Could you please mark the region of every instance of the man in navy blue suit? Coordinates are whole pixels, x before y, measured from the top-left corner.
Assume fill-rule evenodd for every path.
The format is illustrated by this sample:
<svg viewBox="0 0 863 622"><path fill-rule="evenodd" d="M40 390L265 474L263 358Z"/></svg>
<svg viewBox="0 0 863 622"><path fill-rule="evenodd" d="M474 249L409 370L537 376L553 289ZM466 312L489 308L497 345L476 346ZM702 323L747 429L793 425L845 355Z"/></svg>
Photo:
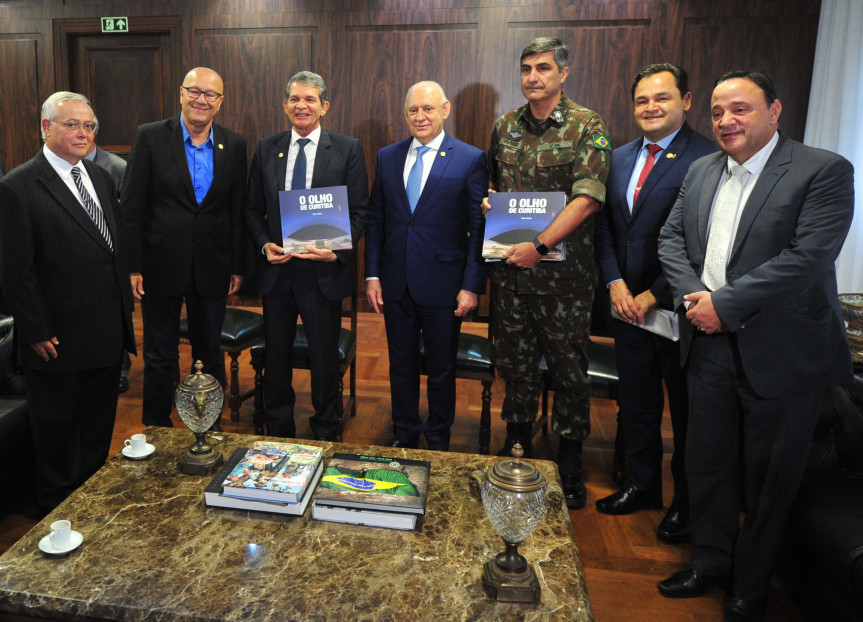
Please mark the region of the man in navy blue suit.
<svg viewBox="0 0 863 622"><path fill-rule="evenodd" d="M600 513L618 515L662 507L662 464L663 448L660 427L664 408L663 379L667 388L674 439L674 451L671 465L675 491L668 511L656 533L661 540L674 543L686 541L690 533L688 494L684 464L684 452L688 412L685 375L679 364L679 347L676 342L643 329L645 314L655 309L673 309L672 295L660 266L657 247L659 231L677 197L686 172L693 161L718 149L714 142L692 130L684 118L692 102L685 70L666 62L645 67L634 78L632 88L635 121L644 136L613 151L607 187L607 205L596 221L596 252L613 308L624 321L613 322L620 386L621 425L631 474L620 490L595 502Z"/></svg>
<svg viewBox="0 0 863 622"><path fill-rule="evenodd" d="M447 135L442 127L452 108L439 84L425 80L410 87L405 100L405 119L413 137L384 148L378 154L375 180L370 201L371 217L366 234L365 251L366 295L375 312L384 312L390 362L390 376L394 433L390 447L416 447L421 431L425 435L429 449L448 450L455 409L455 367L461 319L477 305L478 295L485 291L486 271L480 255L483 219L480 206L489 184L484 152ZM421 334L425 347L429 415L424 427L419 415L419 353Z"/></svg>

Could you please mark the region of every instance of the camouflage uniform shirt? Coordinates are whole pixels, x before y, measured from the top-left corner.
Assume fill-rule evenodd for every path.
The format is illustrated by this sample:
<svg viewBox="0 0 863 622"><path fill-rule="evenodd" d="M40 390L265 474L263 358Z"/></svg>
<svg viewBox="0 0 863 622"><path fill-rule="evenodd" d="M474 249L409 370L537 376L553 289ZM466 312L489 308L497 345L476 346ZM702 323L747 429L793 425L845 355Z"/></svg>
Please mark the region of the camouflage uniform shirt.
<svg viewBox="0 0 863 622"><path fill-rule="evenodd" d="M598 114L563 96L555 109L545 121L537 122L530 113L528 104L504 114L495 123L488 155L491 181L498 192L537 192L564 191L567 197L567 204L581 194L603 203L605 199L605 182L610 161L611 146L608 141L606 124ZM594 235L594 220L592 215L565 239L566 259L561 262L540 262L528 271L502 262L490 263L491 282L519 294L570 295L592 294L596 279L593 245Z"/></svg>

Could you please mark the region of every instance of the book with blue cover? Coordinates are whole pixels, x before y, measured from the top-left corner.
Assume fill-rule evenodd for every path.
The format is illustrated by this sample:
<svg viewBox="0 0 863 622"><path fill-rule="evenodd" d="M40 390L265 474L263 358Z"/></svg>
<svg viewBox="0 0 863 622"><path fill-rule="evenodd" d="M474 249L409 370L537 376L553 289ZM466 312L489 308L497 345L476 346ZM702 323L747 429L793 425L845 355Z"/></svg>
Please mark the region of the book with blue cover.
<svg viewBox="0 0 863 622"><path fill-rule="evenodd" d="M268 441L256 441L222 483L222 495L287 503L299 503L313 483L315 474L323 460L323 452L320 447Z"/></svg>
<svg viewBox="0 0 863 622"><path fill-rule="evenodd" d="M505 253L518 243L532 241L553 222L566 206L566 194L562 192L520 192L508 193L498 192L489 194L489 201L491 208L486 215L485 232L481 256L487 261L498 261L506 259ZM565 242L550 248L548 254L542 257L542 261L562 261L565 257Z"/></svg>
<svg viewBox="0 0 863 622"><path fill-rule="evenodd" d="M349 207L346 186L329 187L281 191L279 193L281 224L283 239L282 244L286 254L306 253L309 247L333 250L352 250L352 242Z"/></svg>

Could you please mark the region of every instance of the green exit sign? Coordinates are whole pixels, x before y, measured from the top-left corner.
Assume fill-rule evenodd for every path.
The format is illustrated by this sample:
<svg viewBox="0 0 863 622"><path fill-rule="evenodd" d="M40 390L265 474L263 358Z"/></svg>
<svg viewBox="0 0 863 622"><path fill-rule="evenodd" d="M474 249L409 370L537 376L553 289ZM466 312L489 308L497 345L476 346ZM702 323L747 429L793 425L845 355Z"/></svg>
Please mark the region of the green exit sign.
<svg viewBox="0 0 863 622"><path fill-rule="evenodd" d="M102 33L128 33L129 31L128 18L124 17L102 17L101 19Z"/></svg>

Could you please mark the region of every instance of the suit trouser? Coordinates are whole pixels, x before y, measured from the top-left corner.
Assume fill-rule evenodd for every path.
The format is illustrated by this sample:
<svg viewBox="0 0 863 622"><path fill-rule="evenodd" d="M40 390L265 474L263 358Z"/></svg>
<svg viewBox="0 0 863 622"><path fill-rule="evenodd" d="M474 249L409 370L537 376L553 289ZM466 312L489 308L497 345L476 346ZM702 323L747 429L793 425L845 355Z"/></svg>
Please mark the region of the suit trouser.
<svg viewBox="0 0 863 622"><path fill-rule="evenodd" d="M821 387L779 399L765 399L758 396L747 380L740 358L735 334L695 335L690 349L687 380L690 399L690 411L686 456L694 549L691 564L699 572L718 577L731 576L734 595L752 603L764 602L767 598L774 562L787 517L801 481L824 392ZM745 498L747 509L744 522L739 522L741 502Z"/></svg>
<svg viewBox="0 0 863 622"><path fill-rule="evenodd" d="M498 369L506 384L506 393L501 413L502 420L512 423L531 423L536 419L542 388L541 359L544 355L553 380L555 393L551 416L553 430L568 439L581 441L590 434L590 384L586 346L589 339L590 320L593 294L586 296L546 296L517 293L495 285L492 298L493 322Z"/></svg>
<svg viewBox="0 0 863 622"><path fill-rule="evenodd" d="M108 456L113 432L118 396L118 378L121 352L117 352L117 364L106 367L76 372L46 372L24 367L22 371L28 386L28 413L34 444L34 457L32 464L36 467L34 496L40 507L53 509L100 468Z"/></svg>
<svg viewBox="0 0 863 622"><path fill-rule="evenodd" d="M192 349L192 365L190 373L194 373L194 361L201 360L204 373L212 375L222 386L226 386L224 358L220 348L220 336L225 313L227 293L220 296L200 296L195 293L194 285L191 281L182 295L168 297L155 297L151 294L146 294L142 297L141 306L143 325L143 356L144 360L143 389L143 424L172 427L171 416L179 350L179 326L182 307L185 299L190 344Z"/></svg>
<svg viewBox="0 0 863 622"><path fill-rule="evenodd" d="M438 306L417 304L407 292L398 300L387 300L383 307L390 364L389 370L391 390L394 436L405 443L415 443L421 431L426 438L430 449L445 450L449 448L451 427L455 416L456 386L455 377L459 335L462 319L453 315L457 304ZM427 378L428 419L424 427L419 414L420 382L420 338L424 343Z"/></svg>
<svg viewBox="0 0 863 622"><path fill-rule="evenodd" d="M619 379L621 422L627 458L630 465L630 480L642 490L661 492L663 446L661 427L665 398L663 387L663 379L668 390L669 406L673 435L674 449L671 462L671 471L674 484L673 506L681 506L684 511L688 511L688 498L685 468L685 441L687 432L688 404L685 372L680 366L680 344L620 320L615 320L613 328Z"/></svg>
<svg viewBox="0 0 863 622"><path fill-rule="evenodd" d="M318 437L335 438L338 430L339 368L338 340L341 328L341 300L331 301L324 297L315 278L312 266L308 260L293 259L281 267L277 281L272 291L263 297L266 350L266 362L263 380L263 387L268 435L295 438L294 409L296 398L292 383L292 356L298 316L302 319L310 354L311 390L312 403L315 413L310 419L311 432Z"/></svg>

